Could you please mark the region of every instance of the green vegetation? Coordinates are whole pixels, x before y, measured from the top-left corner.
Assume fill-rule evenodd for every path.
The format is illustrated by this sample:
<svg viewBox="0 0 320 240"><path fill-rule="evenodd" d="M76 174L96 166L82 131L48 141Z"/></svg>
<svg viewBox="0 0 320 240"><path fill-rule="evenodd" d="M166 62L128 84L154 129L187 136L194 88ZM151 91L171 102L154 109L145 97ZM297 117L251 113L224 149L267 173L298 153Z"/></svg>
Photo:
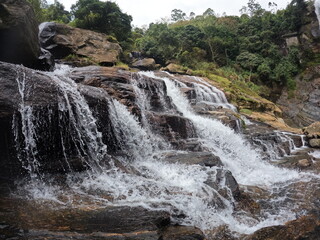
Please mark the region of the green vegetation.
<svg viewBox="0 0 320 240"><path fill-rule="evenodd" d="M108 38L113 42L119 42L124 50L124 57L131 51L142 52L143 56L155 58L156 62L164 66L169 62L181 65L184 69L188 69L195 75L204 76L216 81L223 87L230 89L235 86L240 89L267 97L273 87L286 87L293 92L296 86L294 76L308 66L313 65L313 61L318 61L319 57L300 47L285 48L285 40L282 36L286 34L296 33L306 21L308 2L301 0L292 0L285 10L276 10L276 4L270 1L268 10L262 8L256 0L250 0L240 11L242 16L218 16L210 7L201 15L197 16L192 12L188 15L179 9L173 9L171 13L171 23L165 22L151 23L147 29L136 28L132 30L131 25L132 18L121 11L118 5L114 1L88 0L79 0L73 5L70 13L64 10L63 5L56 0L54 4L48 5L46 0L28 0L34 8L39 21L54 21L68 23L73 26L92 30L108 34Z"/></svg>
<svg viewBox="0 0 320 240"><path fill-rule="evenodd" d="M263 9L257 1L249 0L248 4L241 9L242 16L218 16L210 8L201 15L197 16L192 12L188 18L187 14L178 9L171 10L172 23L163 22L150 24L148 28L140 38L135 39L135 48L146 56L154 58L159 63L164 65L168 62L175 62L193 70L194 74L210 78L210 74L220 75L239 82L244 82L247 87L256 92L266 96L269 91L264 86L272 87L276 86L289 88L294 91L295 85L294 76L304 68L304 59L316 59L308 56L305 50L297 47L285 48L285 40L282 36L289 33L297 32L305 22L308 3L302 0L294 0L283 10L274 11L276 4L270 3L269 10Z"/></svg>

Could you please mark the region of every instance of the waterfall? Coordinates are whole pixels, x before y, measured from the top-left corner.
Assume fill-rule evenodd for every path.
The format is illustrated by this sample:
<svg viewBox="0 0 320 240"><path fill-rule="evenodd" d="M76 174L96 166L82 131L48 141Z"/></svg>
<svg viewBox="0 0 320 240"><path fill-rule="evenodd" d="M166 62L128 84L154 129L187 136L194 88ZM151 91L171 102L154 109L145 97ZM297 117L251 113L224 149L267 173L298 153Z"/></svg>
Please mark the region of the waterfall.
<svg viewBox="0 0 320 240"><path fill-rule="evenodd" d="M62 152L65 162L61 167L66 171L72 171L69 158L75 157L79 158L86 167L94 172L101 171L102 167L101 165L107 153L107 147L102 140L102 134L98 131L95 118L83 96L78 89L78 85L66 75L71 71L67 66L61 66L53 73L44 73L52 79L53 84L58 90L58 114L57 118L58 124L54 124L52 119L54 114L51 108L43 109L40 111L29 104L25 99L32 95L32 85L28 83L29 80L25 73L19 68L16 73L16 78L21 98L21 103L19 109L19 113L15 114L12 122L12 126L15 137L16 146L18 157L21 162L23 167L29 172L31 179L43 178L40 168L46 167L42 166L43 156L39 153L39 149L45 144L49 149L51 144L57 144L57 141L48 137L52 135L60 135L59 146L57 146L57 150ZM74 147L76 152L69 150ZM43 141L54 141L45 143ZM59 161L57 158L53 161ZM68 166L66 170L64 166Z"/></svg>
<svg viewBox="0 0 320 240"><path fill-rule="evenodd" d="M173 102L182 114L191 120L195 126L198 134L201 138L204 144L215 154L221 158L223 162L234 175L239 183L249 185L266 185L278 182L284 182L298 177L298 173L294 171L279 169L261 160L259 155L256 151L252 149L250 145L244 141L241 136L237 134L231 129L216 120L207 118L193 113L192 109L187 99L182 94L177 86L172 81L167 78L161 78L167 85L168 94L173 100ZM159 78L152 73L153 72L145 73L144 74L149 77Z"/></svg>
<svg viewBox="0 0 320 240"><path fill-rule="evenodd" d="M315 0L314 5L315 9L315 13L316 13L318 20L319 28L320 30L320 0Z"/></svg>
<svg viewBox="0 0 320 240"><path fill-rule="evenodd" d="M228 102L225 95L222 91L211 85L210 85L202 79L198 77L192 77L197 82L192 84L195 90L196 94L196 101L198 102L205 101L203 102L208 102L217 107L221 107L230 109L234 111L236 111L236 107L233 105L228 103ZM196 83L199 82L200 84Z"/></svg>
<svg viewBox="0 0 320 240"><path fill-rule="evenodd" d="M12 128L15 136L16 148L18 156L23 168L25 168L30 174L31 179L35 179L38 175L40 177L39 170L40 163L37 149L36 136L37 135L36 130L35 121L36 121L32 106L28 105L25 100L30 91L31 90L27 89L26 82L28 80L25 71L19 72L20 69L16 69L16 79L20 96L21 96L21 102L18 110L20 114L21 118L21 136L20 137L19 126L17 123L17 114L14 115ZM22 139L23 144L20 144L20 139Z"/></svg>
<svg viewBox="0 0 320 240"><path fill-rule="evenodd" d="M68 131L73 133L71 137L73 142L74 142L78 153L78 156L82 158L83 162L93 171L101 171L101 164L106 156L107 151L107 147L102 140L102 133L98 131L97 127L96 120L84 97L78 89L78 85L71 79L67 76L70 72L70 67L66 66L61 66L53 73L47 73L58 86L61 93L58 97L59 101L58 109L59 108L60 119L67 115L69 127ZM63 141L61 146L64 146Z"/></svg>
<svg viewBox="0 0 320 240"><path fill-rule="evenodd" d="M160 149L157 143L157 137L147 129L141 126L137 118L128 111L126 107L114 99L110 105L110 110L114 127L118 128L116 133L123 143L122 148L127 153L127 157L131 159L130 164L130 168L135 170L128 173L116 168L96 175L94 178L85 178L78 189L85 189L89 192L105 192L112 195L113 202L106 201L106 204L121 206L142 206L149 209L162 210L166 210L173 213L178 216L182 214L186 216L185 218L174 218L173 220L181 224L192 225L207 229L224 224L226 218L233 219L232 215L233 209L233 198L229 189L225 184L225 175L226 171L217 167L205 168L199 165L190 165L171 163L163 160L161 156L166 153L170 149ZM222 179L216 189L206 183L210 181L216 182L220 170ZM228 196L222 196L219 192L224 188ZM128 163L125 159L124 163Z"/></svg>
<svg viewBox="0 0 320 240"><path fill-rule="evenodd" d="M180 90L187 85L177 79L156 76L150 72L142 72L132 77L131 82L136 96L134 104L138 106L141 112L137 117L129 111L125 105L110 97L101 89L97 89L106 99L106 106L117 143L120 150L112 156L112 165L104 167L105 158L111 158L108 154L108 148L101 138L107 133L98 131L97 120L80 90L81 86L68 77L71 69L63 65L53 73L44 73L52 79L58 90L58 128L63 156L71 170L70 158L74 156L68 152L68 141L76 148L76 154L90 171L79 173L71 171L67 173L65 185L60 188L59 184L50 186L52 191L46 189L40 193L34 190L40 198L53 199L65 206L84 207L128 206L140 206L153 210L165 210L170 212L173 222L199 227L205 232L226 224L231 230L240 233L251 233L263 227L281 224L296 217L284 196L273 196L269 199L272 203L268 209L263 209L261 215L253 217L245 213L235 214L235 200L227 180L230 171L240 184L262 187L272 194L302 176L296 171L277 168L264 161L256 150L240 135L218 121L194 113L190 103ZM225 166L208 167L183 163L170 162L167 156L171 154L188 154L189 152L176 150L158 133L152 131L149 115L162 112L186 118L193 124L199 141L206 150L219 157ZM13 122L17 140L24 139L26 143L16 146L18 150L27 151L27 161L25 167L36 175L42 160L37 155L38 134L37 130L39 118L25 100L25 94L29 94L26 88L26 77L18 74L17 81L22 101L19 110L21 117L20 126L18 116ZM197 97L195 101L205 101L235 110L227 101L222 92L197 78L192 78ZM150 102L160 103L158 108ZM54 113L47 111L49 117ZM38 187L33 184L30 188Z"/></svg>

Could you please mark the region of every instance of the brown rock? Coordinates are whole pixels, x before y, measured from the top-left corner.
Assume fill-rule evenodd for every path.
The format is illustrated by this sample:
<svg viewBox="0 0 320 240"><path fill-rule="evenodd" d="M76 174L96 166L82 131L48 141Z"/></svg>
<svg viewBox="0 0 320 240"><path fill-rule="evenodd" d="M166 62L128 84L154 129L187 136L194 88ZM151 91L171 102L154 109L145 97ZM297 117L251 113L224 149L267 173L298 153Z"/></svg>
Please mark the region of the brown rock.
<svg viewBox="0 0 320 240"><path fill-rule="evenodd" d="M301 168L305 168L311 166L311 164L312 164L310 160L306 159L301 159L303 160L299 160L297 166Z"/></svg>
<svg viewBox="0 0 320 240"><path fill-rule="evenodd" d="M156 63L154 59L152 58L143 58L145 59L138 60L132 63L132 66L138 68L142 70L154 70L156 67Z"/></svg>
<svg viewBox="0 0 320 240"><path fill-rule="evenodd" d="M67 25L56 23L46 23L42 26L42 30L40 34L40 39L42 47L48 50L53 54L55 58L60 59L68 58L67 60L72 62L77 60L78 58L72 59L72 55L88 59L88 65L94 63L105 66L113 66L119 59L122 49L118 43L112 43L107 40L107 35L104 34L78 28L74 28Z"/></svg>
<svg viewBox="0 0 320 240"><path fill-rule="evenodd" d="M35 68L38 62L38 57L40 53L40 48L38 40L38 24L35 18L35 15L31 5L24 0L1 0L0 7L0 61L3 61L18 64L22 64L25 66Z"/></svg>
<svg viewBox="0 0 320 240"><path fill-rule="evenodd" d="M310 146L316 148L320 148L320 139L310 139L309 142Z"/></svg>
<svg viewBox="0 0 320 240"><path fill-rule="evenodd" d="M161 70L166 71L167 71L171 73L178 74L186 74L187 70L188 69L184 69L184 67L180 65L172 63L170 63L170 64L166 66L166 67Z"/></svg>
<svg viewBox="0 0 320 240"><path fill-rule="evenodd" d="M314 240L318 240L320 235L320 224L319 217L312 215L307 215L309 216L304 216L296 220L288 222L284 225L278 226L274 226L263 228L257 231L251 235L243 239L248 240L283 240L287 239L294 240L303 239Z"/></svg>
<svg viewBox="0 0 320 240"><path fill-rule="evenodd" d="M305 135L307 135L308 138L316 138L320 137L320 122L316 122L312 124L307 127L304 128L303 131Z"/></svg>
<svg viewBox="0 0 320 240"><path fill-rule="evenodd" d="M203 240L206 238L205 237L201 230L198 229L198 228L186 226L170 226L166 228L163 231L161 239L164 240Z"/></svg>

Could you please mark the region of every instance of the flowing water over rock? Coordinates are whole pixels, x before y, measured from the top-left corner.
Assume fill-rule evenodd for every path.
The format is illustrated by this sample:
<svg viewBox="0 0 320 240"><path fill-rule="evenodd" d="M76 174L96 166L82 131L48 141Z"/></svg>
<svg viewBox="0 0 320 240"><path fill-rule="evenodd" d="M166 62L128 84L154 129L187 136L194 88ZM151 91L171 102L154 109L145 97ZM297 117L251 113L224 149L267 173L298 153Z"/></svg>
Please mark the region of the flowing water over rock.
<svg viewBox="0 0 320 240"><path fill-rule="evenodd" d="M110 96L103 88L91 87L75 83L69 76L73 70L61 65L54 73L45 73L57 88L57 109L49 108L43 112L49 119L46 123L48 135L54 135L50 131L55 123L55 138L60 148L60 163L63 167L62 174L54 174L49 171L44 171L45 160L39 150L41 143L40 129L45 118L25 100L25 95L33 93L26 90L26 76L17 72L17 82L21 99L20 106L13 120L13 130L15 134L16 147L20 161L31 177L27 184L21 183L13 196L23 202L34 201L42 206L50 206L60 214L50 228L40 223L31 227L54 231L63 229L60 217L64 215L78 216L81 220L65 220L71 230L85 228L82 218L95 219L104 219L111 212L125 218L127 206L141 213L148 211L148 221L153 224L145 228L151 231L175 223L197 227L210 236L210 232L220 226L225 226L238 237L242 234L249 234L263 227L285 223L304 213L306 201L298 198L307 182L311 182L317 187L316 175L278 168L263 160L262 155L242 136L216 119L196 114L182 90L191 87L195 96L191 97L191 104L205 102L215 107L236 110L234 106L228 103L223 93L198 78L194 78L187 84L174 76L164 73L142 72L132 75L129 81L116 84L122 88L130 101L124 101ZM262 140L256 139L256 143L269 153L267 159L276 161L282 154L289 154L296 146L288 135L274 132L277 143L289 142L289 153L278 152ZM241 208L241 201L247 194L260 204L260 209L256 214ZM93 93L104 110L97 113L90 103ZM163 216L159 222L154 216L154 210ZM89 231L116 231L94 227ZM100 120L100 113L106 113L107 119ZM166 217L165 213L169 213L171 220ZM146 215L141 214L139 218L144 219ZM293 190L300 187L300 193ZM21 221L25 218L15 216ZM13 220L4 219L11 224ZM306 187L305 192L312 194ZM25 201L25 195L31 199ZM310 208L316 207L317 201ZM130 229L129 232L140 229Z"/></svg>

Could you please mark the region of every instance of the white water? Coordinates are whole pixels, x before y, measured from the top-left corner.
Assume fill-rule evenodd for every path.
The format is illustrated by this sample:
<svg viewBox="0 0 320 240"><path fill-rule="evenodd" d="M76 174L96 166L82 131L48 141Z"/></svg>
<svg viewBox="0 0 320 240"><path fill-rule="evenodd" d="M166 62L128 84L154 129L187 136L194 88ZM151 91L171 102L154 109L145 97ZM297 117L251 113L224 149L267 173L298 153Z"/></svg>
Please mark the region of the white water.
<svg viewBox="0 0 320 240"><path fill-rule="evenodd" d="M309 154L315 158L320 159L320 150L317 150L312 152Z"/></svg>
<svg viewBox="0 0 320 240"><path fill-rule="evenodd" d="M320 0L315 0L314 5L315 9L315 13L316 13L318 20L319 28L320 30Z"/></svg>
<svg viewBox="0 0 320 240"><path fill-rule="evenodd" d="M212 104L217 107L221 107L230 109L236 112L237 111L235 106L231 104L229 104L224 93L222 91L211 85L210 85L202 79L198 77L191 77L195 80L201 84L195 83L193 84L196 94L196 101L198 102L205 101L203 102L208 102Z"/></svg>

